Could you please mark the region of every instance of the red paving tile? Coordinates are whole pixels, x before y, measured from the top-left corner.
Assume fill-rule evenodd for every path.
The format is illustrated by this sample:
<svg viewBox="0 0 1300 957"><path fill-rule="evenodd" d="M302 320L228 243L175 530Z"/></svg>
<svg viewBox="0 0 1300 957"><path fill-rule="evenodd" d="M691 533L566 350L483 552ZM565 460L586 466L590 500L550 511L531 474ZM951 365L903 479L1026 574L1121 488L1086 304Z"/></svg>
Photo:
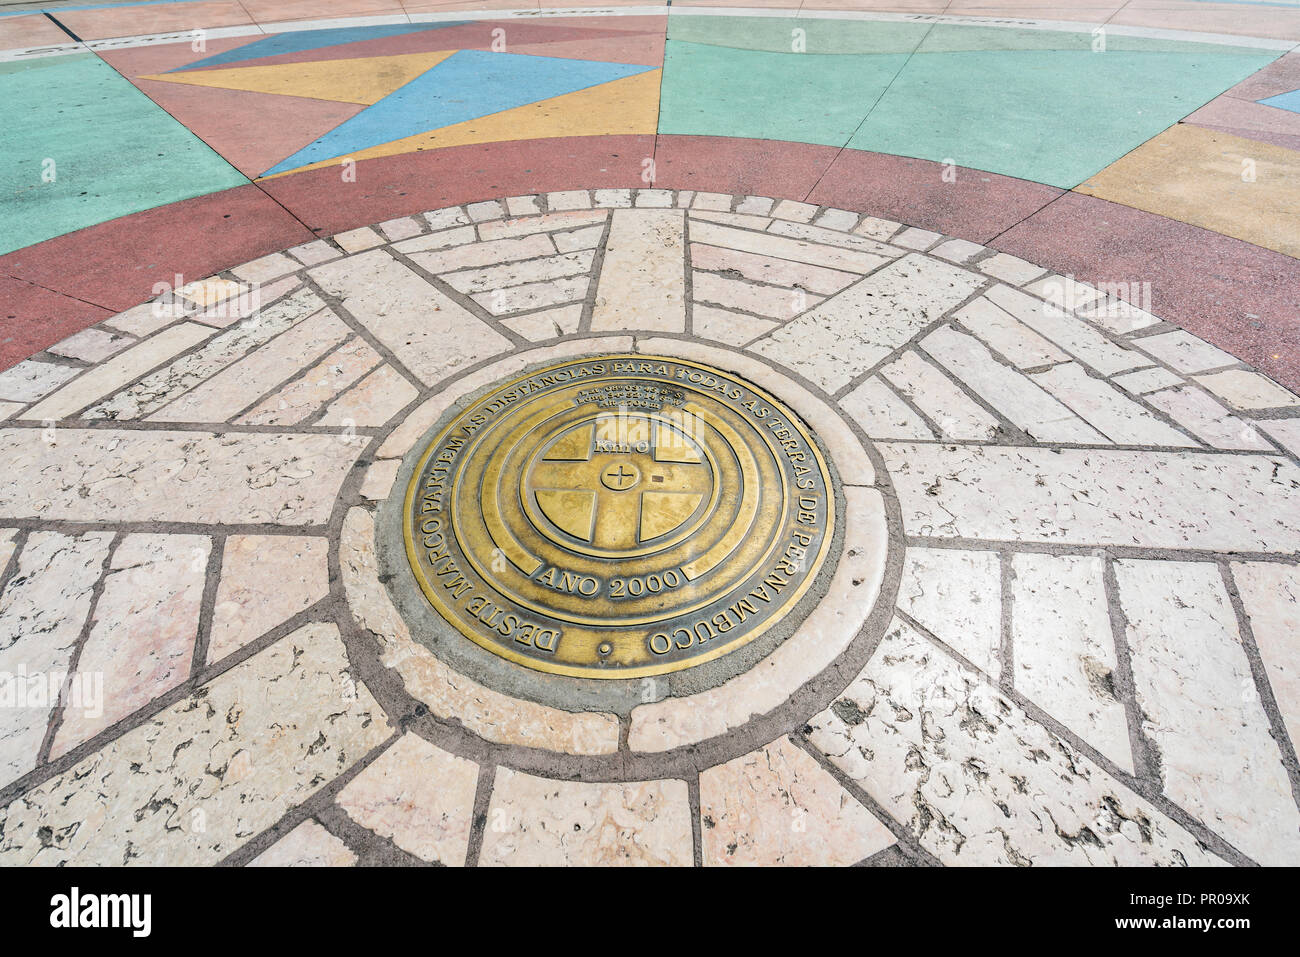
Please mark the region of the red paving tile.
<svg viewBox="0 0 1300 957"><path fill-rule="evenodd" d="M654 136L573 137L497 143L456 147L366 160L356 164L356 183L342 183L340 168L333 166L265 181L258 185L322 236L402 215L467 202L517 194L579 188L642 186L642 160L652 155Z"/></svg>
<svg viewBox="0 0 1300 957"><path fill-rule="evenodd" d="M0 18L0 50L5 50L54 45L71 42L66 33L47 17L40 13L30 15L6 17Z"/></svg>
<svg viewBox="0 0 1300 957"><path fill-rule="evenodd" d="M656 187L764 195L802 200L836 156L837 148L778 141L704 136L660 135L655 151Z"/></svg>
<svg viewBox="0 0 1300 957"><path fill-rule="evenodd" d="M80 38L86 40L158 34L203 28L210 29L230 26L249 25L253 22L238 0L202 0L201 2L131 6L82 10L60 9L56 14L59 20Z"/></svg>
<svg viewBox="0 0 1300 957"><path fill-rule="evenodd" d="M178 272L188 280L203 278L215 272L313 238L302 226L256 187L247 185L124 217L69 234L0 257L0 274L22 279L118 312L151 298L156 282L171 283Z"/></svg>
<svg viewBox="0 0 1300 957"><path fill-rule="evenodd" d="M1086 282L1150 282L1152 312L1225 349L1294 391L1300 387L1300 260L1207 230L1081 194L1068 194L997 238L989 245Z"/></svg>
<svg viewBox="0 0 1300 957"><path fill-rule="evenodd" d="M0 338L0 370L5 369L63 339L112 315L110 311L20 280L0 275Z"/></svg>

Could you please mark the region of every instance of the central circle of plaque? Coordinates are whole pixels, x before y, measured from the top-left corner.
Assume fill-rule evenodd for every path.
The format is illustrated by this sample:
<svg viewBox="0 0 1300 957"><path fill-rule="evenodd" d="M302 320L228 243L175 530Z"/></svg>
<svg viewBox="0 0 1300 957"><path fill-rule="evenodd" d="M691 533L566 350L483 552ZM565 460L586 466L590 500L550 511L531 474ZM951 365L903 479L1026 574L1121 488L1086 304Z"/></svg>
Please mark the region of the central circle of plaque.
<svg viewBox="0 0 1300 957"><path fill-rule="evenodd" d="M676 671L714 659L756 638L789 613L806 592L829 551L836 505L824 457L796 416L773 397L727 372L684 360L615 354L566 362L536 370L470 403L440 429L417 463L404 503L403 531L406 554L424 595L442 617L478 645L519 664L554 674L594 678L630 678Z"/></svg>

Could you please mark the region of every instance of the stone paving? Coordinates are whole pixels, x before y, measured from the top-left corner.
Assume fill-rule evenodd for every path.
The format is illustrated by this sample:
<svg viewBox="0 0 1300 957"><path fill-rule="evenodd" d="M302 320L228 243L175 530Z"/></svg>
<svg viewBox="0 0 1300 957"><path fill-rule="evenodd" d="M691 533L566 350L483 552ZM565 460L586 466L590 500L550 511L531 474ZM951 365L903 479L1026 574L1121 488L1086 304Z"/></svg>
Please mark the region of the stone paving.
<svg viewBox="0 0 1300 957"><path fill-rule="evenodd" d="M600 188L495 199L381 222L264 256L117 314L0 373L0 452L10 472L0 494L0 863L352 864L1300 864L1300 771L1293 742L1300 723L1300 398L1216 347L1106 292L976 243L849 210L765 196ZM686 694L647 678L640 703L623 712L561 708L478 681L425 649L398 610L379 561L375 523L404 459L446 411L539 363L614 352L696 360L733 372L790 405L818 437L843 487L842 540L827 591L789 639L737 677Z"/></svg>

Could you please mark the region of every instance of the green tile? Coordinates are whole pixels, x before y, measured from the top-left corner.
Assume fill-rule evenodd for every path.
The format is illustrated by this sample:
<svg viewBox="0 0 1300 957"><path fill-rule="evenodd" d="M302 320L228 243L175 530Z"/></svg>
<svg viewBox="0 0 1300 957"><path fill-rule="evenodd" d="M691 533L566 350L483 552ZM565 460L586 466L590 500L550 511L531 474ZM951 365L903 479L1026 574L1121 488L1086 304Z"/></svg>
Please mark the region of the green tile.
<svg viewBox="0 0 1300 957"><path fill-rule="evenodd" d="M200 140L95 55L57 56L7 65L0 72L0 98L5 104L4 161L0 168L0 254L117 217L249 182ZM55 161L55 182L43 182L42 174L46 159Z"/></svg>
<svg viewBox="0 0 1300 957"><path fill-rule="evenodd" d="M672 12L669 17L668 39L740 49L780 53L793 53L796 29L803 31L804 55L863 53L868 54L909 53L928 32L929 24L891 21L815 18L706 16Z"/></svg>

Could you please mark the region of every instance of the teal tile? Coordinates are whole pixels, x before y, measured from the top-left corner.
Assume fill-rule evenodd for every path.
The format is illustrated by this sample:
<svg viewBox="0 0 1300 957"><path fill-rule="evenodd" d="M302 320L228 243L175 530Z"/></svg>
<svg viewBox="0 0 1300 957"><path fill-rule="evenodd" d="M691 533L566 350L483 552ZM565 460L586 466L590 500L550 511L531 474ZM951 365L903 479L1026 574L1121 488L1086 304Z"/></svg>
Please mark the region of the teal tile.
<svg viewBox="0 0 1300 957"><path fill-rule="evenodd" d="M0 98L5 104L3 162L0 166L0 254L113 218L242 184L249 181L99 58L88 54L55 57L4 65L0 70ZM55 182L42 181L47 158L55 163Z"/></svg>
<svg viewBox="0 0 1300 957"><path fill-rule="evenodd" d="M669 39L731 48L778 53L794 53L796 39L802 40L805 55L864 53L869 54L907 53L915 49L930 28L930 24L887 21L815 18L707 16L673 12L669 16L667 35ZM803 37L797 37L795 30L803 31Z"/></svg>

